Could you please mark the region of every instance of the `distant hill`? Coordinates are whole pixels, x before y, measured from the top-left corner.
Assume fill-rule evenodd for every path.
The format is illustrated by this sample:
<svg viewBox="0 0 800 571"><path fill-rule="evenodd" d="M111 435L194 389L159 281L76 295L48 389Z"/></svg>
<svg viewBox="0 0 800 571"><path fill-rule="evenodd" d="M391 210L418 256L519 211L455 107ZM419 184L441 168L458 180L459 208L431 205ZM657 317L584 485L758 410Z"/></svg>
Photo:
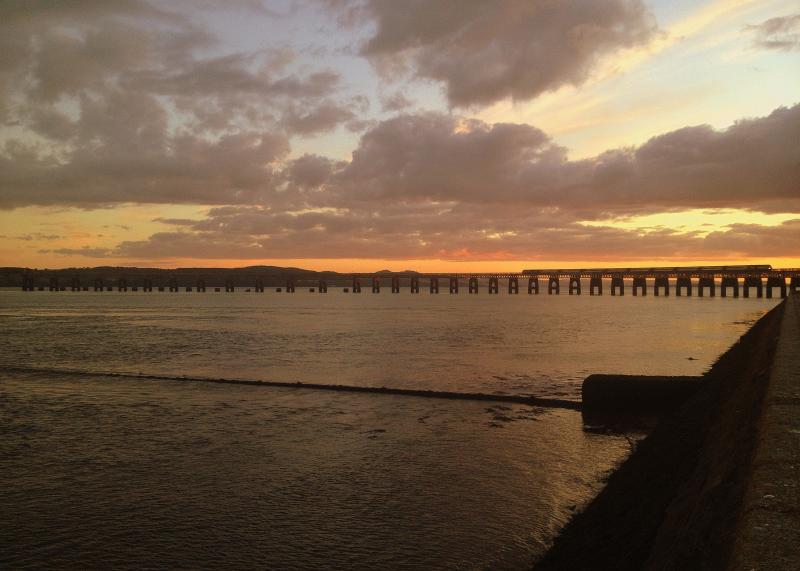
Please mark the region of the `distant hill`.
<svg viewBox="0 0 800 571"><path fill-rule="evenodd" d="M291 267L263 266L252 266L240 268L182 268L170 269L127 267L102 266L58 269L35 269L15 267L0 267L0 287L22 287L24 275L32 275L36 285L48 286L50 278L55 277L61 286L69 287L76 277L82 286L92 286L96 279L102 279L105 285L116 285L120 279L125 279L129 286L141 286L145 279L151 280L154 286L167 286L172 279L176 280L180 287L195 286L199 279L203 279L208 287L222 287L228 280L232 280L236 286L251 287L260 279L266 287L284 286L287 278L293 277L296 281L314 283L323 276L332 285L345 285L351 283L348 275L329 271L323 272Z"/></svg>

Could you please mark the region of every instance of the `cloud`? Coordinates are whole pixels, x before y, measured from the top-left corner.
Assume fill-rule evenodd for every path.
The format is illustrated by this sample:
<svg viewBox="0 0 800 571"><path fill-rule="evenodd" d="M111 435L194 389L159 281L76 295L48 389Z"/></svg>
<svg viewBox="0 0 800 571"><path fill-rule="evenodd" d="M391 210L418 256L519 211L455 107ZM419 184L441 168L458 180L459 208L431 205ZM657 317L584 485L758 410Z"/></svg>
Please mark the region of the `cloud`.
<svg viewBox="0 0 800 571"><path fill-rule="evenodd" d="M116 248L66 248L44 251L67 255L137 259L193 258L200 259L291 259L314 258L485 260L583 260L590 258L599 261L677 259L692 260L795 256L800 252L800 218L774 226L737 223L726 230L703 235L695 232L683 233L668 229L647 230L581 226L576 224L555 225L540 219L536 225L501 225L489 220L485 225L461 226L444 221L436 225L433 218L423 221L421 226L402 226L389 223L383 229L381 221L367 222L354 218L344 218L335 223L336 214L323 214L295 219L263 213L226 211L215 213L195 231L159 232L145 240L121 242Z"/></svg>
<svg viewBox="0 0 800 571"><path fill-rule="evenodd" d="M383 111L392 112L403 111L414 105L414 102L408 98L401 92L398 91L381 98L381 103Z"/></svg>
<svg viewBox="0 0 800 571"><path fill-rule="evenodd" d="M755 46L766 49L782 51L791 51L800 49L800 14L794 14L769 19L759 24L747 26L747 29L755 33L755 37L754 42Z"/></svg>
<svg viewBox="0 0 800 571"><path fill-rule="evenodd" d="M800 210L800 104L790 108L779 108L766 117L739 121L724 132L706 126L687 127L652 138L642 146L610 150L590 159L570 161L566 150L534 126L514 124L488 124L437 114L407 115L388 120L364 134L350 162L338 174L330 188L331 206L412 202L489 205L526 211L546 209L572 213L578 219L692 208L744 208L772 212Z"/></svg>
<svg viewBox="0 0 800 571"><path fill-rule="evenodd" d="M150 95L127 92L81 103L84 110L73 137L81 142L70 155L54 156L33 145L10 141L0 151L0 205L7 207L36 204L94 205L124 202L150 203L247 204L283 210L344 209L371 216L398 205L424 207L441 213L477 207L497 217L546 212L579 221L693 208L733 208L777 212L800 212L800 105L777 109L766 117L741 120L722 132L707 126L691 126L657 136L640 146L608 150L593 158L571 161L565 148L553 142L547 134L531 125L502 123L491 124L438 113L404 114L381 122L364 132L348 163L310 154L288 161L289 143L284 133L240 132L209 141L192 135L165 135L166 116Z"/></svg>
<svg viewBox="0 0 800 571"><path fill-rule="evenodd" d="M349 163L309 154L290 161L275 176L281 189L259 203L215 207L199 220L162 220L176 229L158 233L145 240L123 241L106 255L136 259L164 257L235 258L330 258L547 259L697 259L800 255L800 217L776 226L737 224L710 233L660 227L624 228L613 226L615 217L700 208L800 212L800 106L778 109L764 118L741 120L722 132L707 126L687 127L652 138L642 146L610 150L594 158L574 161L542 131L529 125L489 124L435 113L405 115L386 120L364 134Z"/></svg>
<svg viewBox="0 0 800 571"><path fill-rule="evenodd" d="M36 1L6 5L0 25L0 123L12 128L0 134L0 208L52 204L90 207L129 202L144 203L232 204L262 201L282 183L279 171L288 155L292 136L314 136L354 119L356 112L364 110L365 98L338 99L340 76L335 72L307 65L291 67L293 55L284 48L230 53L195 15L213 6L187 3L157 4L139 0L112 2L84 0L58 4ZM258 3L244 0L235 7L263 12Z"/></svg>
<svg viewBox="0 0 800 571"><path fill-rule="evenodd" d="M368 18L374 23L375 33L363 46L362 53L387 75L394 75L398 69L409 67L417 77L442 82L451 106L486 105L508 97L518 100L526 100L568 84L577 85L585 81L599 59L619 49L645 44L654 36L656 29L652 16L641 0L570 0L559 2L531 2L527 0L505 0L501 2L486 2L482 0L447 0L433 3L422 0L399 2L392 0L358 0L354 2L329 2L338 12L342 20L350 23Z"/></svg>
<svg viewBox="0 0 800 571"><path fill-rule="evenodd" d="M300 135L311 135L328 131L356 117L355 113L345 106L331 103L324 103L308 111L300 111L293 109L287 112L282 121L282 125L290 132Z"/></svg>
<svg viewBox="0 0 800 571"><path fill-rule="evenodd" d="M45 2L13 3L5 8L0 33L0 121L15 128L0 137L1 188L0 208L28 203L86 205L125 202L199 202L222 203L247 201L270 184L270 164L287 153L291 136L321 133L353 118L353 100L344 105L335 99L340 77L332 71L305 68L302 72L287 68L291 59L281 48L249 53L221 53L224 48L207 29L185 14L139 0L127 0L111 3L86 0L59 4L56 8ZM242 2L243 9L256 9L252 2ZM198 176L203 173L212 177L204 183Z"/></svg>

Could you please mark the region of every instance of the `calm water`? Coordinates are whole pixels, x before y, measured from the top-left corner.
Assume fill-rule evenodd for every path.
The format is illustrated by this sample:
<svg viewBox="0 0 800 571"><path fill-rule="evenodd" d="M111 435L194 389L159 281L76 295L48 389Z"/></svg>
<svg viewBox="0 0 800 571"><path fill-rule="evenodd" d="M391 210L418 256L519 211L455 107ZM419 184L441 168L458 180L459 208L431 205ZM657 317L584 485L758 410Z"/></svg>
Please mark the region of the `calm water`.
<svg viewBox="0 0 800 571"><path fill-rule="evenodd" d="M119 372L262 379L540 395L579 399L580 381L591 372L699 374L775 301L752 299L558 296L342 294L318 294L64 293L0 291L0 514L0 566L97 567L366 568L523 568L531 563L574 510L595 495L605 474L630 451L629 437L585 431L579 413L564 410L391 396L85 376L79 372ZM41 368L72 370L73 374L34 371ZM9 370L17 365L35 369L25 373Z"/></svg>

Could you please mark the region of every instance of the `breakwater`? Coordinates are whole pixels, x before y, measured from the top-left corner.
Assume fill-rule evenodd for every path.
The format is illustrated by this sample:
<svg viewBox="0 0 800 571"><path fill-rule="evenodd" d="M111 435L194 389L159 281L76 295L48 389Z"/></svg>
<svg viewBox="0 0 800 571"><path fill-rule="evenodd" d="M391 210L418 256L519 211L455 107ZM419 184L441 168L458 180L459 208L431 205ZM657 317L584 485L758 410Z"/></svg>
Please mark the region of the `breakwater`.
<svg viewBox="0 0 800 571"><path fill-rule="evenodd" d="M785 319L797 319L797 296L791 296L764 316L723 355L705 376L702 388L685 404L662 420L622 466L610 476L607 485L589 506L568 523L550 549L536 566L537 570L564 569L726 569L731 567L747 540L743 538L743 513L752 481L754 456L773 445L761 435L762 418L771 413L770 401L765 398L774 383L776 347L798 347L798 329L780 329Z"/></svg>
<svg viewBox="0 0 800 571"><path fill-rule="evenodd" d="M543 407L567 409L581 411L581 402L564 399L519 395L396 388L392 387L379 387L316 383L292 382L263 380L162 375L139 373L130 373L93 371L31 367L8 366L0 368L2 372L48 375L56 374L64 376L113 378L140 380L240 385L281 388L395 395L424 398L478 401L521 404Z"/></svg>

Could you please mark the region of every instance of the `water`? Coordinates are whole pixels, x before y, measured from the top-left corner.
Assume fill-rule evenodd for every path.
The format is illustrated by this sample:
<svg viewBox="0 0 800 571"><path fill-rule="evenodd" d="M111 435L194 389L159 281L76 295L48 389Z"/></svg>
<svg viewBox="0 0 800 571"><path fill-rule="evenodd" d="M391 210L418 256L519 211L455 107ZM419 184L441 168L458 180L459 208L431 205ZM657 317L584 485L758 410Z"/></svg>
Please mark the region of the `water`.
<svg viewBox="0 0 800 571"><path fill-rule="evenodd" d="M161 381L36 371L40 369L202 376L540 395L578 400L581 380L591 372L699 374L774 302L764 300L589 296L346 294L334 290L323 294L55 293L0 292L0 505L6 524L0 528L0 566L98 567L367 568L526 568L573 512L599 491L603 476L628 454L635 436L585 431L579 413L567 410L379 395Z"/></svg>

